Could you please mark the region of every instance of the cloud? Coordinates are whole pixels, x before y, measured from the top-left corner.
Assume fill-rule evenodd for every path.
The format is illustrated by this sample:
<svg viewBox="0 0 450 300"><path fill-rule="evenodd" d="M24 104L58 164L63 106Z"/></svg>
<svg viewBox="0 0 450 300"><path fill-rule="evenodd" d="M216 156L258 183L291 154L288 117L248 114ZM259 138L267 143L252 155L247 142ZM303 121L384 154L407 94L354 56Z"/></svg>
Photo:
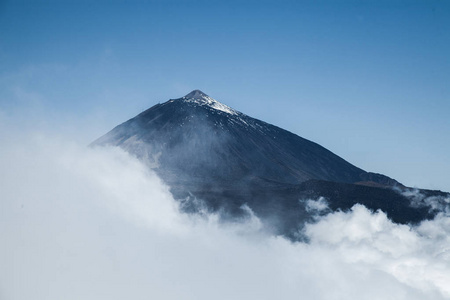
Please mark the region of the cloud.
<svg viewBox="0 0 450 300"><path fill-rule="evenodd" d="M310 243L296 243L262 232L260 223L248 207L242 207L251 216L240 223L223 224L215 215L191 216L179 212L177 204L159 178L134 158L117 148L86 148L61 134L53 135L44 132L16 131L8 124L1 124L9 130L0 130L0 235L2 242L0 249L0 299L19 299L219 299L450 299L450 219L443 215L414 227L392 223L383 212L371 212L361 205L355 205L350 212L335 212L317 218L316 223L307 225L305 231ZM311 202L309 207L320 210L326 209L326 201Z"/></svg>
<svg viewBox="0 0 450 300"><path fill-rule="evenodd" d="M401 194L411 199L411 206L416 207L428 207L430 212L439 212L447 214L445 215L450 215L450 199L447 194L444 193L436 195L431 196L426 194L426 191L421 192L420 190L413 188L402 188L404 189L397 188L396 191Z"/></svg>
<svg viewBox="0 0 450 300"><path fill-rule="evenodd" d="M329 212L331 211L328 204L327 200L323 197L319 197L317 200L307 199L305 207L307 212L314 214L317 214Z"/></svg>
<svg viewBox="0 0 450 300"><path fill-rule="evenodd" d="M449 219L441 215L433 221L426 221L416 227L412 227L392 223L383 212L379 211L372 213L362 205L355 205L349 213L337 212L327 215L318 224L308 225L305 230L313 245L332 247L346 263L363 265L369 269L376 270L392 275L397 280L411 287L425 292L438 291L450 298L450 289L447 284L450 279L450 239L446 236L450 229Z"/></svg>

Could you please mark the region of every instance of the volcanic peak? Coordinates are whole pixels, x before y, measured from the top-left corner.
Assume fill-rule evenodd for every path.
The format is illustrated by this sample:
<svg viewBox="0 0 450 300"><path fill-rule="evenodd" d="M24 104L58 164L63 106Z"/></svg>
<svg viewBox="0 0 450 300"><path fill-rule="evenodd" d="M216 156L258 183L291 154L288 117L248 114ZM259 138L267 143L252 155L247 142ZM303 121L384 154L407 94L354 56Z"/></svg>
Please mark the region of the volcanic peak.
<svg viewBox="0 0 450 300"><path fill-rule="evenodd" d="M234 115L238 115L240 113L239 112L224 104L223 104L216 100L210 97L206 94L199 90L193 90L193 91L189 93L180 99L186 102L193 103L195 103L202 106L207 106L213 109L224 112L228 114Z"/></svg>
<svg viewBox="0 0 450 300"><path fill-rule="evenodd" d="M203 93L201 90L196 89L184 96L183 98L188 99L202 100L203 99L210 98L207 94Z"/></svg>

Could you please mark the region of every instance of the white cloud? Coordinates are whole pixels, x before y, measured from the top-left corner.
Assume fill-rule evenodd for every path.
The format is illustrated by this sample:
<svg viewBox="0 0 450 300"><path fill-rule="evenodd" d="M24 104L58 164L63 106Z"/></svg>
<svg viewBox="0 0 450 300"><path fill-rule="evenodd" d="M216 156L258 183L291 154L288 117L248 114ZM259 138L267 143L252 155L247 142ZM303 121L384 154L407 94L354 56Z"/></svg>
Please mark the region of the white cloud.
<svg viewBox="0 0 450 300"><path fill-rule="evenodd" d="M323 197L320 197L316 200L314 200L310 199L306 201L306 210L307 212L316 213L321 213L329 211L329 208L327 200Z"/></svg>
<svg viewBox="0 0 450 300"><path fill-rule="evenodd" d="M429 210L433 210L445 213L445 214L450 215L450 199L448 196L444 195L427 196L419 190L414 188L406 188L402 189L397 187L396 191L401 194L408 197L411 201L411 205L414 207L428 207Z"/></svg>
<svg viewBox="0 0 450 300"><path fill-rule="evenodd" d="M347 263L363 265L369 269L376 270L392 275L398 281L425 292L439 291L443 296L450 297L450 288L447 283L450 282L450 240L446 234L450 229L450 223L447 217L439 216L435 221L426 221L417 227L395 224L391 222L383 212L372 213L362 205L355 205L349 213L335 212L324 217L319 223L307 226L306 233L311 239L311 244L326 247L332 247L337 254Z"/></svg>
<svg viewBox="0 0 450 300"><path fill-rule="evenodd" d="M262 234L259 220L246 208L251 217L246 224L220 224L214 216L206 218L188 216L180 213L166 186L153 174L132 157L118 149L90 149L67 140L22 131L11 133L9 124L2 124L4 129L0 134L0 239L0 299L44 299L266 299L449 299L450 265L450 221L445 215L416 227L394 224L381 212L372 213L358 204L349 212L336 212L320 218L317 223L308 225L305 231L311 243L293 243L283 238Z"/></svg>

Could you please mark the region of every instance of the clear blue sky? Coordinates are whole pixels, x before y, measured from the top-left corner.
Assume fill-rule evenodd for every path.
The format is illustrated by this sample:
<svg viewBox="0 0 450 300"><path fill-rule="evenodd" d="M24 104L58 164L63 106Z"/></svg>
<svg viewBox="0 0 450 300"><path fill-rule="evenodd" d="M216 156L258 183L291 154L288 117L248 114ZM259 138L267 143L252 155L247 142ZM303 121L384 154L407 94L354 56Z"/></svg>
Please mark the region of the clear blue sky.
<svg viewBox="0 0 450 300"><path fill-rule="evenodd" d="M249 115L279 126L318 143L365 170L383 173L411 186L450 190L450 1L138 1L7 1L0 1L0 115L23 120L36 120L72 133L81 127L85 132L86 143L154 104L182 96L194 89L200 89L214 98Z"/></svg>

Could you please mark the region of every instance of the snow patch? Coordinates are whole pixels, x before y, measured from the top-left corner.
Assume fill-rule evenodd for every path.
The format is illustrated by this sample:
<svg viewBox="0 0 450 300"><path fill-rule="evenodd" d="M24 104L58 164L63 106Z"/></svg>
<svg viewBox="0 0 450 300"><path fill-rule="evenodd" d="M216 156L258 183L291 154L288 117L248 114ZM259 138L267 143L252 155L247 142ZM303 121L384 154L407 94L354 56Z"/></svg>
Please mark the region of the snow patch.
<svg viewBox="0 0 450 300"><path fill-rule="evenodd" d="M203 96L193 98L183 97L182 99L186 102L191 103L195 103L203 106L207 106L220 111L233 115L238 115L238 111L235 110L230 107L229 107L206 95L201 95Z"/></svg>

